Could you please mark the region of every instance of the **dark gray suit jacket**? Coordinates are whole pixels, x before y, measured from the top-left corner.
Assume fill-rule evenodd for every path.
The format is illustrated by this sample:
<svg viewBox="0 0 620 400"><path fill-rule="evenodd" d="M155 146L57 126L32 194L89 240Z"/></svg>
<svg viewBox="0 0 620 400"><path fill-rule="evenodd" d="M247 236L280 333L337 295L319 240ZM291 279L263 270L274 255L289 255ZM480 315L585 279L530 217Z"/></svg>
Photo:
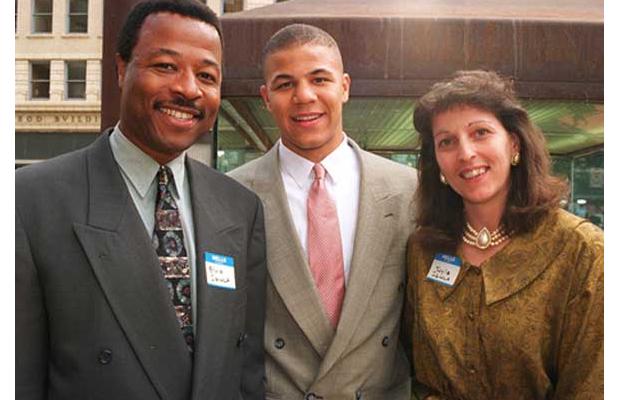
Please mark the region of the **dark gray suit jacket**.
<svg viewBox="0 0 620 400"><path fill-rule="evenodd" d="M229 178L191 159L187 161L196 241L198 318L193 364L185 345L164 282L158 260L111 151L107 131L91 146L46 162L17 170L16 176L16 399L171 399L262 399L264 370L263 341L265 274L265 242L262 205L255 195ZM235 263L236 291L207 286L202 256L206 251L233 256Z"/></svg>

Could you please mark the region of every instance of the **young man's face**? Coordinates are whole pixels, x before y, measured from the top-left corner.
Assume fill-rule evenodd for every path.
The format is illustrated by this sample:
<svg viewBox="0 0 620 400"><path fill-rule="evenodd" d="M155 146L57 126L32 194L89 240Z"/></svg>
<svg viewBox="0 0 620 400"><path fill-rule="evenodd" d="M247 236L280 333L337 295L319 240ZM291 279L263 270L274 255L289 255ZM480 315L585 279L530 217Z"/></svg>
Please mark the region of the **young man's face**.
<svg viewBox="0 0 620 400"><path fill-rule="evenodd" d="M141 28L130 60L126 63L117 55L118 82L121 90L121 105L120 130L136 145L160 164L164 164L178 156L212 128L220 105L221 65L221 44L217 31L213 26L199 20L171 13L154 13L146 18Z"/></svg>
<svg viewBox="0 0 620 400"><path fill-rule="evenodd" d="M296 153L314 162L319 162L339 145L343 139L342 116L342 107L349 99L350 77L343 70L342 62L339 52L334 48L312 44L303 44L283 49L269 55L264 62L264 74L266 83L261 88L261 95L267 107L273 116L280 131L283 144Z"/></svg>

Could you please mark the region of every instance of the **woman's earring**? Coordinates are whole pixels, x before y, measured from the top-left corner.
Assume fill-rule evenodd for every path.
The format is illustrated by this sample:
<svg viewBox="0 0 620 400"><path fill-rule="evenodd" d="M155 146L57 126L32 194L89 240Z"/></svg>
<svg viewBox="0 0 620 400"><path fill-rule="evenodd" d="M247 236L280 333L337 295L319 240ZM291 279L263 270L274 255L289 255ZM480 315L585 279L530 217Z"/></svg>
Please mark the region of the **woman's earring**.
<svg viewBox="0 0 620 400"><path fill-rule="evenodd" d="M447 179L446 179L444 175L440 172L439 177L440 180L442 184L447 185L448 185Z"/></svg>
<svg viewBox="0 0 620 400"><path fill-rule="evenodd" d="M513 166L517 166L519 164L520 160L520 153L518 152L514 154L511 160L511 165Z"/></svg>

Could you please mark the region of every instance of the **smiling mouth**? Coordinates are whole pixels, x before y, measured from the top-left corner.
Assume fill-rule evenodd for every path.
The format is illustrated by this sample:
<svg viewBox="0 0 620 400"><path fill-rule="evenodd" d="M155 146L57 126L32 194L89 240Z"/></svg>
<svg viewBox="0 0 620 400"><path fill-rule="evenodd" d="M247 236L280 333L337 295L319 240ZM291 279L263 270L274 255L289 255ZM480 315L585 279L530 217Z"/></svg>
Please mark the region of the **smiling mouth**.
<svg viewBox="0 0 620 400"><path fill-rule="evenodd" d="M314 113L312 114L297 115L291 117L293 121L298 122L311 122L317 120L324 115L321 113Z"/></svg>
<svg viewBox="0 0 620 400"><path fill-rule="evenodd" d="M477 168L469 169L465 171L464 171L459 174L462 178L467 179L472 179L482 175L486 173L489 169L488 167L481 167Z"/></svg>
<svg viewBox="0 0 620 400"><path fill-rule="evenodd" d="M194 115L190 113L172 109L163 107L160 107L159 110L160 111L165 114L177 119L184 120L190 120L194 118Z"/></svg>

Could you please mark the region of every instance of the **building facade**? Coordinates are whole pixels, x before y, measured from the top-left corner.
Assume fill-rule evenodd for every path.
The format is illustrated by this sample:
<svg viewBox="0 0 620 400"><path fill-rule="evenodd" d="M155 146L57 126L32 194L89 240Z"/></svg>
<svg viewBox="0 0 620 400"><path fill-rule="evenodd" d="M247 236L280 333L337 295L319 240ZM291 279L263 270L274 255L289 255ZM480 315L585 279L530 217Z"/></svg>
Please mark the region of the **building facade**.
<svg viewBox="0 0 620 400"><path fill-rule="evenodd" d="M101 100L103 29L103 15L104 0L15 0L15 163L17 167L47 159L89 145L101 130ZM238 11L273 4L275 0L207 0L207 4L219 14ZM206 152L197 150L197 155Z"/></svg>
<svg viewBox="0 0 620 400"><path fill-rule="evenodd" d="M16 167L46 159L86 145L94 139L100 128L101 87L102 21L103 0L21 0L15 2L15 97Z"/></svg>

